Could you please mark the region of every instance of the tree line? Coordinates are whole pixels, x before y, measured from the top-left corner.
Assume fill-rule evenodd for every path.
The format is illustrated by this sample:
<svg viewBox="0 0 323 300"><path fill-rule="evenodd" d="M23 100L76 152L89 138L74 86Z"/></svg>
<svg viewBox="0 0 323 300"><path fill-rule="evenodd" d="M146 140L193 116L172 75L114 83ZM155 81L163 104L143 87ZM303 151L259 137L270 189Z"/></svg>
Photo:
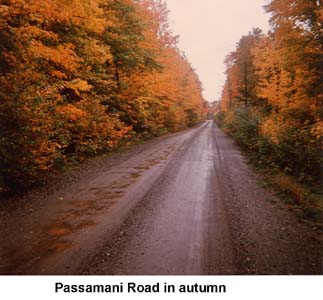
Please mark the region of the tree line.
<svg viewBox="0 0 323 300"><path fill-rule="evenodd" d="M166 5L160 0L1 0L0 6L0 190L20 189L34 184L48 171L58 169L72 161L81 161L90 156L113 149L137 136L155 136L189 127L201 121L205 115L206 105L201 93L202 89L201 84L194 70L183 53L177 47L177 37L173 35L168 25Z"/></svg>
<svg viewBox="0 0 323 300"><path fill-rule="evenodd" d="M223 89L221 103L221 112L215 116L220 125L228 132L248 151L253 154L254 161L260 166L264 166L274 172L280 172L285 175L280 177L284 185L290 185L295 194L300 194L297 190L300 183L314 188L318 192L322 194L323 147L323 6L321 1L289 0L272 0L265 8L267 12L271 14L271 30L266 34L257 28L240 39L235 50L226 57L226 81ZM294 186L288 178L293 178Z"/></svg>

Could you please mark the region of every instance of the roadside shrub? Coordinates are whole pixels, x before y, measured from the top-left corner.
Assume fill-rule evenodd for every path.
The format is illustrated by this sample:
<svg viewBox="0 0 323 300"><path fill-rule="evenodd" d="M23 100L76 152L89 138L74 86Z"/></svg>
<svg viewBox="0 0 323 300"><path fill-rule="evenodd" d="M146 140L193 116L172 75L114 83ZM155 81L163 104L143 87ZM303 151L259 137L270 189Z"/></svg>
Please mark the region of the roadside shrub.
<svg viewBox="0 0 323 300"><path fill-rule="evenodd" d="M320 184L322 177L323 155L320 145L320 141L314 138L309 130L305 128L290 128L279 136L279 143L275 145L277 154L276 161L279 165L282 171L288 175L295 177L298 181L310 184L312 185L316 183Z"/></svg>
<svg viewBox="0 0 323 300"><path fill-rule="evenodd" d="M295 181L292 177L279 173L271 178L271 182L282 192L286 195L291 197L295 200L295 204L301 205L305 202L308 195L308 194L304 187L300 184L296 182Z"/></svg>
<svg viewBox="0 0 323 300"><path fill-rule="evenodd" d="M239 145L246 149L250 149L254 148L257 141L258 135L258 128L259 120L257 115L252 113L250 110L242 107L238 107L226 113L220 113L217 118L220 122L220 126L228 133L237 141Z"/></svg>
<svg viewBox="0 0 323 300"><path fill-rule="evenodd" d="M275 124L276 128L282 128L275 134L275 139L260 130L264 117L260 112L243 107L236 107L227 112L220 112L215 118L216 122L222 127L224 131L231 135L243 149L251 153L251 160L257 166L270 168L273 171L280 171L289 176L295 178L298 182L307 184L313 186L318 186L321 190L323 163L322 140L316 136L311 125L298 125L292 124L279 127L279 124Z"/></svg>
<svg viewBox="0 0 323 300"><path fill-rule="evenodd" d="M214 115L214 120L218 125L218 126L222 127L226 116L226 113L222 111L219 112Z"/></svg>

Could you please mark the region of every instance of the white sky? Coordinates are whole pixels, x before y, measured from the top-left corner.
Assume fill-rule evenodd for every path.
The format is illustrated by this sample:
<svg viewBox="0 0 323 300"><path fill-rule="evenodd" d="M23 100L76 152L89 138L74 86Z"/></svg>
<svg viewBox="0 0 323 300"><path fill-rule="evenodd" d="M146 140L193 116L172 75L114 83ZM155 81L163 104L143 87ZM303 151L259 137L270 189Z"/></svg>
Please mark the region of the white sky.
<svg viewBox="0 0 323 300"><path fill-rule="evenodd" d="M266 33L269 28L268 21L269 15L265 14L263 7L269 0L166 0L170 13L169 17L170 21L170 26L174 33L180 35L180 40L179 47L186 55L196 70L203 85L205 99L209 101L219 100L221 95L222 88L225 79L224 70L225 72L224 62L225 56L234 49L241 36L247 34L254 27L259 27Z"/></svg>

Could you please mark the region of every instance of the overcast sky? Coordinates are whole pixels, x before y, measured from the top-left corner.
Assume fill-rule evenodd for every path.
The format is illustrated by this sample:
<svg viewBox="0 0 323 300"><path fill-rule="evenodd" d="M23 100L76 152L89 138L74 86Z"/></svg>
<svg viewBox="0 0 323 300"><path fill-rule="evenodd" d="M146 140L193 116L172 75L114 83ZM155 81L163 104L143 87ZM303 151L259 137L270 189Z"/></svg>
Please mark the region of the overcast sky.
<svg viewBox="0 0 323 300"><path fill-rule="evenodd" d="M174 33L180 35L180 39L179 48L186 53L186 55L196 70L203 85L205 99L209 101L219 100L224 82L225 78L224 73L225 69L223 61L226 55L234 49L241 36L247 34L254 27L258 27L267 32L269 28L268 21L269 17L264 11L263 7L269 0L166 0L170 13L170 24Z"/></svg>

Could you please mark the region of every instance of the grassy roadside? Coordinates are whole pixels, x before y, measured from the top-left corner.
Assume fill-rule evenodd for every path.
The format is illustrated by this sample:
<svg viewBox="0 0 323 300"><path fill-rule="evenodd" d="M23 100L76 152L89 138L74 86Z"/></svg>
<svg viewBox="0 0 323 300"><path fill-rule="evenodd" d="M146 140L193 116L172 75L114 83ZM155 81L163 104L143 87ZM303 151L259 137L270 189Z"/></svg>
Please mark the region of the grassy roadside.
<svg viewBox="0 0 323 300"><path fill-rule="evenodd" d="M323 228L323 188L320 181L301 180L295 176L288 174L288 168L282 168L279 159L287 156L288 160L288 153L282 154L278 152L273 146L258 133L258 124L257 119L248 112L244 112L233 116L230 114L226 115L222 113L215 115L215 121L222 130L233 138L247 157L254 170L262 175L263 181L263 185L274 191L284 204L295 213L301 220L313 223L315 227ZM272 152L277 151L275 161ZM306 179L310 177L305 172L304 177ZM291 156L289 158L291 162L294 158Z"/></svg>
<svg viewBox="0 0 323 300"><path fill-rule="evenodd" d="M276 194L286 206L295 212L297 216L304 220L315 223L323 229L323 222L322 218L323 214L323 195L313 190L312 187L307 186L298 182L292 177L278 171L274 172L269 169L264 167L260 168L253 163L251 158L249 160L258 173L260 173L264 179L263 184L264 186L273 190ZM250 153L248 153L249 159L250 157Z"/></svg>

